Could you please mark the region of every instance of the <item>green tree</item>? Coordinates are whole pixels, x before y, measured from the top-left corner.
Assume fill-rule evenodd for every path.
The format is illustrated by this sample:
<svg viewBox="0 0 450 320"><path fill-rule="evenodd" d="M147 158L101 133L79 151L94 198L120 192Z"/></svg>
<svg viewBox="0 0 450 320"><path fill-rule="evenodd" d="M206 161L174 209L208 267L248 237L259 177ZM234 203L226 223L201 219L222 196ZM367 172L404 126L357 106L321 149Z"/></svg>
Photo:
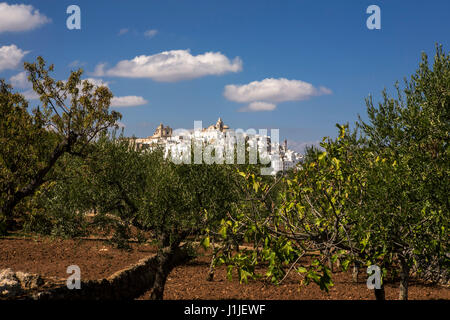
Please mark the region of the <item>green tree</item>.
<svg viewBox="0 0 450 320"><path fill-rule="evenodd" d="M3 81L0 82L0 189L2 195L0 201L0 220L3 220L3 232L8 226L5 221L12 221L15 207L25 198L33 195L39 187L46 182L50 172L60 157L67 153L82 155L91 141L97 137L99 133L115 125L117 120L121 117L119 113L108 110L112 96L108 88L103 86L95 88L87 81L81 81L82 70L72 72L67 81L56 81L49 75L53 70L53 65L47 67L44 59L39 56L36 63L25 63L25 68L34 90L40 97L41 104L29 114L27 101L20 95L12 92L12 88Z"/></svg>
<svg viewBox="0 0 450 320"><path fill-rule="evenodd" d="M395 265L399 265L399 272L401 278L399 299L408 299L408 279L413 270L423 277L436 280L448 273L449 261L446 255L449 248L448 238L449 216L449 175L450 83L450 74L449 55L444 52L441 46L437 46L433 66L429 66L427 55L423 54L419 68L409 81L405 78L403 91L397 83L397 98L391 98L383 90L383 101L374 107L371 97L367 99L368 123L360 119L358 124L366 138L365 148L369 151L365 166L368 180L365 199L361 208L364 212L360 221L359 237L364 240L364 251L368 253L372 262L375 254L382 258L383 262L397 273Z"/></svg>
<svg viewBox="0 0 450 320"><path fill-rule="evenodd" d="M355 219L348 211L357 204L353 200L361 196L360 179L351 169L356 161L354 137L348 134L345 127L340 127L340 136L334 141L330 140L321 142L321 146L325 151L313 152L296 172L276 178L275 182L269 182L254 174L242 172L247 181L246 194L247 201L241 205L238 219L226 221L224 225L230 233L241 232L247 241L253 241L254 250L249 250L233 256L225 255L218 257L224 263L237 268L240 279L245 281L248 277L265 277L276 283L282 282L290 271L294 270L305 275L305 283L314 282L327 291L332 284L330 267L328 261L344 255L343 250L348 251L348 261L358 252L354 242L350 240L349 234ZM307 266L298 266L298 261L306 255L319 253L321 254ZM262 262L269 266L264 274L255 275L255 265ZM224 238L229 235L224 233Z"/></svg>
<svg viewBox="0 0 450 320"><path fill-rule="evenodd" d="M28 214L24 217L23 227L23 231L45 235L49 235L53 237L71 238L87 235L96 228L100 229L104 228L104 224L87 218L86 213L92 210L97 195L95 193L92 187L92 182L85 157L80 157L65 153L58 161L47 177L47 182L40 186L34 195L20 205L18 210L27 210ZM89 150L92 154L92 145Z"/></svg>
<svg viewBox="0 0 450 320"><path fill-rule="evenodd" d="M392 276L400 275L399 299L407 299L408 280L412 272L425 279L448 277L449 264L448 249L449 205L448 200L449 188L449 113L450 79L449 56L438 46L433 67L429 65L425 54L418 70L405 85L403 91L396 85L398 95L396 99L391 98L383 91L383 101L375 108L370 97L367 101L369 122L360 120L357 124L360 131L349 132L347 126L339 126L340 134L338 138L325 140L320 144L324 151L311 150L301 168L293 176L280 180L283 186L279 195L280 199L267 206L267 196L273 185L264 182L256 175L243 173L247 180L247 195L250 205L244 203L238 219L226 221L227 230L255 238L254 249L231 257L224 255L218 258L231 267L236 266L244 278L255 276L255 265L262 261L267 262L269 267L265 276L276 282L282 281L291 269L305 274L306 283L313 281L326 291L332 283L330 269L325 260L341 258L344 270L351 262L361 262L367 266L377 263L382 269L385 280L388 273ZM295 267L301 256L312 251L319 251L319 256L308 266ZM377 299L384 299L384 287L374 292Z"/></svg>
<svg viewBox="0 0 450 320"><path fill-rule="evenodd" d="M155 281L151 295L151 299L162 299L167 277L174 267L187 261L195 255L192 248L200 243L208 248L210 240L210 235L223 219L231 212L240 195L238 191L238 177L232 166L216 164L175 164L170 159L165 157L161 149L139 151L134 147L132 139L104 136L95 143L96 151L86 159L88 165L92 191L94 195L92 208L97 212L96 219L99 220L111 218L117 222L112 229L120 233L116 238L126 240L130 238L129 229L133 226L143 233L145 240L154 241L158 248L157 259L158 265L155 271Z"/></svg>

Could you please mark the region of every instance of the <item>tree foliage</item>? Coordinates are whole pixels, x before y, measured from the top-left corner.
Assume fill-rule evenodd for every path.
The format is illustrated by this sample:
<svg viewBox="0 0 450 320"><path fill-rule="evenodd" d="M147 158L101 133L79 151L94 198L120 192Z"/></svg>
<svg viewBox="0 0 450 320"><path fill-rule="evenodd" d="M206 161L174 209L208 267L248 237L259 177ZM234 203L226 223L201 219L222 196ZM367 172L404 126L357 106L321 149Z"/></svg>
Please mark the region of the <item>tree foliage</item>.
<svg viewBox="0 0 450 320"><path fill-rule="evenodd" d="M44 203L57 211L64 203L73 204L72 217L78 212L95 212L91 226L100 226L113 232L113 242L126 248L129 239L136 237L136 231L142 240L151 241L158 247L158 266L152 298L159 299L163 298L164 286L168 274L176 265L193 257L192 247L201 243L207 247L209 239L224 218L232 212L240 196L238 178L233 166L214 164L176 164L166 157L161 149L141 151L135 148L133 140L113 135L104 135L92 145L93 151L83 160L83 169L72 165L73 174L64 174L68 179L56 184Z"/></svg>
<svg viewBox="0 0 450 320"><path fill-rule="evenodd" d="M429 66L427 56L423 55L419 68L409 81L405 79L404 89L397 84L397 98L391 98L383 90L383 101L375 108L371 98L366 100L368 117L367 123L360 119L357 125L358 130L350 131L347 126L338 126L340 134L336 139L325 139L321 144L322 150L310 150L301 167L293 176L288 176L272 184L265 183L255 175L243 173L247 180L247 198L250 203L242 206L239 219L226 221L232 231L243 234L249 239L255 239L253 249L234 256L224 255L217 257L220 261L229 265L229 269L236 267L245 277L256 276L255 265L262 262L268 264L267 272L261 276L267 277L276 282L283 281L288 271L295 270L303 275L306 283L313 281L326 291L332 283L329 260L334 261L339 258L344 269L352 262L362 263L367 266L376 264L382 267L384 278L389 274L394 278L400 274L400 299L407 299L407 283L412 273L425 279L447 278L449 269L448 248L449 206L448 200L449 172L449 111L450 79L449 56L438 46L433 66ZM267 205L268 191L276 184L282 184L277 200ZM303 256L313 252L320 254L307 265L298 267L297 263ZM383 298L385 294L375 289L376 298Z"/></svg>
<svg viewBox="0 0 450 320"><path fill-rule="evenodd" d="M36 63L25 63L25 69L36 93L40 98L41 104L28 113L28 103L21 95L12 92L12 88L2 80L0 84L0 188L2 196L0 202L0 220L12 220L15 207L25 198L34 194L38 188L46 182L50 172L58 160L66 153L82 155L86 152L90 142L97 137L99 133L115 125L117 120L121 117L119 113L109 110L112 94L109 89L103 86L95 88L90 82L81 80L82 70L72 72L67 81L55 81L50 74L53 70L53 64L47 67L44 59L39 56Z"/></svg>

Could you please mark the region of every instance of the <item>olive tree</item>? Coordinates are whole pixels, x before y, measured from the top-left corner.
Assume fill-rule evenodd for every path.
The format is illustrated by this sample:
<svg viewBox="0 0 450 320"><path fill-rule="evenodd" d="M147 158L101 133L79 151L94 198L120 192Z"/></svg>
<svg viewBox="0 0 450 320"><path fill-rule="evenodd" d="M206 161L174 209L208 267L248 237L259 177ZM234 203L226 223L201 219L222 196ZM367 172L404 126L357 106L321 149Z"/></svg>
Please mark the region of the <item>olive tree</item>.
<svg viewBox="0 0 450 320"><path fill-rule="evenodd" d="M11 87L2 80L0 86L0 188L1 192L0 207L0 220L3 220L3 232L8 226L5 221L12 222L14 209L25 198L33 195L39 187L46 182L50 172L60 157L67 153L82 155L91 141L100 133L115 125L117 120L121 117L119 113L109 110L112 93L105 86L95 87L87 81L81 81L82 69L72 72L66 81L55 81L50 74L53 70L53 64L47 67L43 57L38 57L36 63L25 63L25 69L28 74L28 80L32 83L33 89L40 99L40 104L29 113L28 103L22 95L13 92Z"/></svg>
<svg viewBox="0 0 450 320"><path fill-rule="evenodd" d="M437 46L433 66L429 65L427 55L423 54L419 68L409 80L405 78L403 90L396 84L397 97L392 99L384 90L382 102L375 106L371 98L367 99L368 121L359 120L358 124L366 138L365 147L370 153L362 170L367 172L368 181L366 190L367 194L361 208L364 212L360 221L360 233L364 247L381 256L395 270L395 264L399 265L398 272L401 277L399 299L408 299L408 278L413 270L417 275L436 281L448 274L449 260L447 254L449 247L448 237L449 217L449 175L450 87L450 59L441 46Z"/></svg>
<svg viewBox="0 0 450 320"><path fill-rule="evenodd" d="M295 174L272 184L262 182L259 176L243 172L246 178L249 204L241 206L241 215L224 223L226 230L233 233L239 232L248 237L256 239L254 249L232 256L217 257L224 263L238 268L241 278L255 276L255 265L262 261L268 262L268 271L264 274L276 282L282 281L291 269L304 274L306 282L313 281L326 291L332 283L330 269L325 262L330 258L342 258L342 267L346 268L350 262L360 262L367 266L380 265L385 279L388 272L393 277L400 275L399 299L408 299L408 280L413 270L418 277L429 279L448 278L449 265L448 250L449 204L448 200L449 146L450 75L449 56L438 46L433 66L429 66L427 56L423 55L419 68L410 80L406 80L403 90L397 85L397 99L391 98L383 91L383 100L376 108L370 97L367 101L368 122L361 120L356 124L360 131L349 132L345 126L340 126L340 135L336 140L329 139L320 144L324 151L313 150ZM309 266L296 267L298 261L306 252L318 251L319 255ZM283 184L278 201L266 202L270 189L277 183ZM374 291L376 299L384 299L384 286Z"/></svg>
<svg viewBox="0 0 450 320"><path fill-rule="evenodd" d="M140 231L145 240L153 241L158 249L154 284L151 295L151 299L162 299L167 277L174 267L191 259L195 253L192 249L200 243L207 246L209 242L208 234L231 212L240 195L238 191L238 176L232 166L217 164L176 164L159 149L142 151L134 147L133 139L109 137L105 135L95 143L96 151L86 158L94 196L92 205L98 220L109 217L118 222L113 227L125 241L131 237L130 228L134 228Z"/></svg>
<svg viewBox="0 0 450 320"><path fill-rule="evenodd" d="M340 126L340 136L335 140L325 140L320 144L325 151L312 153L296 171L286 175L277 177L270 182L252 173L241 172L247 182L245 190L246 200L240 206L240 215L223 223L223 228L228 232L223 232L223 238L235 233L242 233L246 240L253 243L253 248L232 256L224 254L217 259L229 266L229 270L236 266L241 281L245 281L249 277L265 277L276 283L282 282L291 270L304 274L304 283L315 282L324 290L328 290L332 283L330 266L328 262L340 256L344 257L344 251L349 253L345 256L348 264L358 252L357 245L349 235L356 218L352 210L358 203L357 199L362 198L361 178L351 170L356 164L358 155L355 151L354 136L349 136L345 126ZM318 258L312 258L308 266L297 264L303 256L319 253ZM262 274L255 274L255 266L259 263L267 263L267 270Z"/></svg>

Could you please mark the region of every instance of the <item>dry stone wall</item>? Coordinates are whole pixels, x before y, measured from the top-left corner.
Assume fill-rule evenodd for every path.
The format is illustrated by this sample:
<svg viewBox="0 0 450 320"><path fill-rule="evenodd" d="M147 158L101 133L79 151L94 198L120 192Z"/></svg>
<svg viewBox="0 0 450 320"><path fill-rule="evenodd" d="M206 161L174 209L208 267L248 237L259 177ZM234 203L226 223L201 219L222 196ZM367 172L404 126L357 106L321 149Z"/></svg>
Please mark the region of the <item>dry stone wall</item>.
<svg viewBox="0 0 450 320"><path fill-rule="evenodd" d="M105 279L99 280L95 280L81 281L81 289L68 289L65 285L32 295L30 298L37 300L131 300L145 293L148 289L152 287L154 280L154 271L156 267L156 260L155 255L142 259L134 265L126 269L117 272Z"/></svg>

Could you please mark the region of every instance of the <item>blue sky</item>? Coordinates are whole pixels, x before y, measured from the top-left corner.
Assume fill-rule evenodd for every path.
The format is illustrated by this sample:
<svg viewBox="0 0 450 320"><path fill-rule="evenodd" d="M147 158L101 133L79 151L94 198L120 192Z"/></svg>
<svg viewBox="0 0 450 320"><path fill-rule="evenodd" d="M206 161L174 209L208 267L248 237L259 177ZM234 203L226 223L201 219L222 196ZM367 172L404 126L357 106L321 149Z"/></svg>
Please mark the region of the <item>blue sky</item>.
<svg viewBox="0 0 450 320"><path fill-rule="evenodd" d="M365 98L371 93L377 100L383 88L391 88L395 81L412 74L417 68L422 51L433 55L436 41L449 51L450 2L445 0L419 1L261 1L99 1L21 1L15 2L7 1L6 5L23 4L32 6L31 15L38 9L41 20L32 25L32 19L27 18L28 27L0 24L0 48L14 45L23 52L19 63L8 66L0 60L0 78L10 79L21 72L23 61L33 61L39 54L55 66L55 78L66 79L71 70L81 67L85 70L85 77L105 81L116 97L135 96L133 101L141 105L113 107L123 114L126 135L147 136L152 134L156 126L161 122L175 128L193 128L193 120L202 120L205 126L212 124L220 117L232 128L279 128L282 139L287 138L293 147L318 141L324 136L336 136L335 123L355 122L358 114L365 115ZM81 8L81 30L70 30L66 28L67 6L75 4ZM373 3L381 8L381 30L368 30L366 8ZM178 63L162 64L155 70L153 64L167 57L163 52L175 55ZM137 56L146 56L149 60L145 70L133 60ZM264 85L282 91L271 95ZM167 78L163 76L167 71L172 75ZM104 63L103 72L97 67ZM209 51L214 59L205 56Z"/></svg>

